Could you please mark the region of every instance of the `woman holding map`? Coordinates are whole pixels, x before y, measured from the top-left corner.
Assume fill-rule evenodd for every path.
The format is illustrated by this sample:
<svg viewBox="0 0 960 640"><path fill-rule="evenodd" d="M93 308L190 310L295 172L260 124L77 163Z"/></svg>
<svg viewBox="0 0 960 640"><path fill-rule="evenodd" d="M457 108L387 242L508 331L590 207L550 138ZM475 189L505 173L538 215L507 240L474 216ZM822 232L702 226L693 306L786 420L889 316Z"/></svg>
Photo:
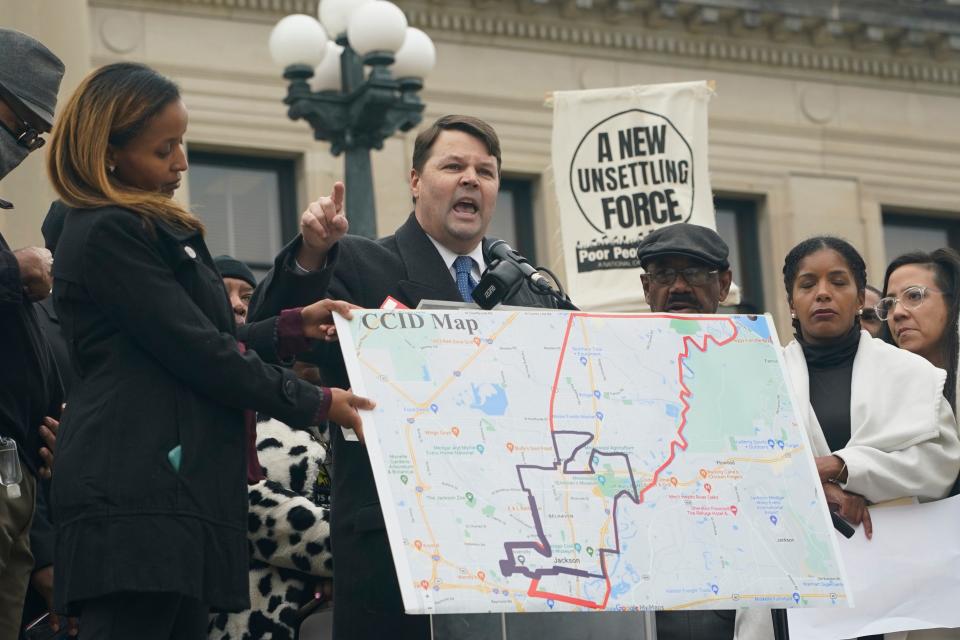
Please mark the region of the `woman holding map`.
<svg viewBox="0 0 960 640"><path fill-rule="evenodd" d="M867 504L907 497L936 500L948 494L960 469L960 441L952 408L943 395L946 373L922 358L876 339L860 329L859 316L863 308L866 279L865 262L853 246L838 238L819 236L801 242L788 253L782 271L796 337L785 349L784 356L797 399L808 406L806 426L829 507L854 524L862 525L868 539L873 534ZM772 638L771 618L763 611L738 612L736 639Z"/></svg>
<svg viewBox="0 0 960 640"><path fill-rule="evenodd" d="M183 142L189 116L175 84L150 68L131 62L98 68L85 78L60 114L52 136L48 167L54 187L68 207L54 270L54 299L79 380L71 389L70 411L65 413L57 445L52 504L57 515L55 599L57 610L81 615L84 638L91 640L122 638L185 640L206 638L208 609L239 610L249 605L245 409L260 410L301 428L332 418L345 425L359 417L352 405L371 403L346 392L317 387L239 347L233 314L220 276L204 241L202 222L172 199L187 165Z"/></svg>

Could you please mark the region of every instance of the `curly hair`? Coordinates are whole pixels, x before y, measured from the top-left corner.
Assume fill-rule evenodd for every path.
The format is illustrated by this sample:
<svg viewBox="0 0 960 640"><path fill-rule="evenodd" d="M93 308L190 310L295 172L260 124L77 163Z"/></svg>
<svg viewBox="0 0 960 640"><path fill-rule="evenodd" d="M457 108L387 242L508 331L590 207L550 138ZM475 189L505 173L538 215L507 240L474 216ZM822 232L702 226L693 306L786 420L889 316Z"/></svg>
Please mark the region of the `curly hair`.
<svg viewBox="0 0 960 640"><path fill-rule="evenodd" d="M792 305L792 289L797 277L802 260L818 251L825 249L831 249L840 255L845 261L853 276L857 289L858 294L864 294L867 284L866 265L860 253L847 241L837 237L824 235L809 238L794 246L786 256L782 272L788 302ZM795 318L792 323L795 331L798 336L802 334L799 320ZM855 323L859 325L859 316L855 316Z"/></svg>
<svg viewBox="0 0 960 640"><path fill-rule="evenodd" d="M888 286L891 275L899 268L908 265L916 265L921 266L933 272L936 285L947 300L948 312L948 323L945 328L939 345L943 361L947 364L947 377L944 389L944 394L952 408L956 409L956 387L958 360L960 356L960 335L958 335L958 316L960 316L960 255L954 249L942 248L929 253L920 251L907 253L895 258L887 267L883 283L883 297L888 296ZM881 338L888 342L897 346L887 322L883 322Z"/></svg>

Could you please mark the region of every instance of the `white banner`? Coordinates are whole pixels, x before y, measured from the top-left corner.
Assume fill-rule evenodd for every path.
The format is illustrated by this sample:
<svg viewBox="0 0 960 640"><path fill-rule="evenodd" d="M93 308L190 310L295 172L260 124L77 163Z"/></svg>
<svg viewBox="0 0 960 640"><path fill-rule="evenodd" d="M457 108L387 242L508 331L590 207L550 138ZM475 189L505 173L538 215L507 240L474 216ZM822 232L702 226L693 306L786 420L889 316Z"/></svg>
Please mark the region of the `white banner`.
<svg viewBox="0 0 960 640"><path fill-rule="evenodd" d="M654 229L677 223L693 223L716 229L708 165L707 104L714 92L706 81L554 93L554 122L552 146L553 171L560 210L567 284L571 297L580 308L595 310L636 309L644 301L635 249L639 240Z"/></svg>

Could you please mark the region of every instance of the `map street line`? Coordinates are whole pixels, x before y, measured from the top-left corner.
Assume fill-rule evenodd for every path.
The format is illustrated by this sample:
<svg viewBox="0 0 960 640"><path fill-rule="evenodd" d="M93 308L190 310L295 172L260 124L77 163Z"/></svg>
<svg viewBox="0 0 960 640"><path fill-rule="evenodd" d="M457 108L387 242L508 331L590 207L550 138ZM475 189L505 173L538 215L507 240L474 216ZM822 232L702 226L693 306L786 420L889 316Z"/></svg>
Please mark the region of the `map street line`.
<svg viewBox="0 0 960 640"><path fill-rule="evenodd" d="M669 444L669 456L654 472L651 481L638 492L629 458L626 454L605 453L595 448L591 451L588 471L571 471L568 467L575 459L578 452L592 442L599 440L599 419L594 433L575 431L557 431L554 424L555 402L564 360L567 355L569 340L574 321L579 318L605 318L653 317L672 318L676 316L651 314L643 316L571 313L567 321L551 392L549 420L556 458L554 466L517 465L517 470L521 486L528 496L539 543L523 542L508 542L503 544L508 558L500 561L500 567L504 577L519 573L532 579L528 595L596 609L605 609L611 593L610 577L606 565L606 553L620 554L619 530L617 524L617 507L619 498L625 496L637 505L643 503L645 493L657 485L659 476L675 460L677 448L685 450L688 444L683 435L689 404L686 400L692 395L684 382L685 360L689 357L691 345L702 353L706 352L710 340L720 348L734 341L738 334L736 324L728 318L716 318L711 321L728 323L734 332L728 337L720 341L707 332L704 336L702 346L691 336L682 336L683 349L677 357L677 373L680 389L679 400L683 406L675 439ZM524 484L522 469L554 471L562 466L564 475L596 474L595 462L600 456L622 456L630 476L631 491L623 490L613 497L612 518L615 544L612 548L598 547L601 574L596 574L555 564L553 568L532 570L517 564L514 552L523 549L533 549L546 558L552 557L551 549L543 529L535 497ZM539 590L539 583L542 577L561 574L604 579L606 585L605 594L601 602L586 600L562 594ZM572 451L568 459L561 462L557 435L585 435L584 441ZM596 389L589 357L587 363L590 386ZM589 346L586 324L581 323L585 345ZM594 398L593 409L598 408ZM605 536L602 530L601 541Z"/></svg>

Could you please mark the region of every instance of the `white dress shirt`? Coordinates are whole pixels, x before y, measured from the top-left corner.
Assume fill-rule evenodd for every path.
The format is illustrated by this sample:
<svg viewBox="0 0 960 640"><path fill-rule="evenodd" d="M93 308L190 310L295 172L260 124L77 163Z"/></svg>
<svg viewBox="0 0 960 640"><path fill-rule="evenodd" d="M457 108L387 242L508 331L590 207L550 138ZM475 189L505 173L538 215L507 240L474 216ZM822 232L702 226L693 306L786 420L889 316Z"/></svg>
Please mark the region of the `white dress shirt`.
<svg viewBox="0 0 960 640"><path fill-rule="evenodd" d="M466 254L461 254L472 258L471 274L474 284L478 283L482 272L486 267L483 255L481 242L470 252ZM456 282L456 271L454 265L454 261L461 255L454 252L444 246L427 234L427 236L434 245L447 266L452 279Z"/></svg>

